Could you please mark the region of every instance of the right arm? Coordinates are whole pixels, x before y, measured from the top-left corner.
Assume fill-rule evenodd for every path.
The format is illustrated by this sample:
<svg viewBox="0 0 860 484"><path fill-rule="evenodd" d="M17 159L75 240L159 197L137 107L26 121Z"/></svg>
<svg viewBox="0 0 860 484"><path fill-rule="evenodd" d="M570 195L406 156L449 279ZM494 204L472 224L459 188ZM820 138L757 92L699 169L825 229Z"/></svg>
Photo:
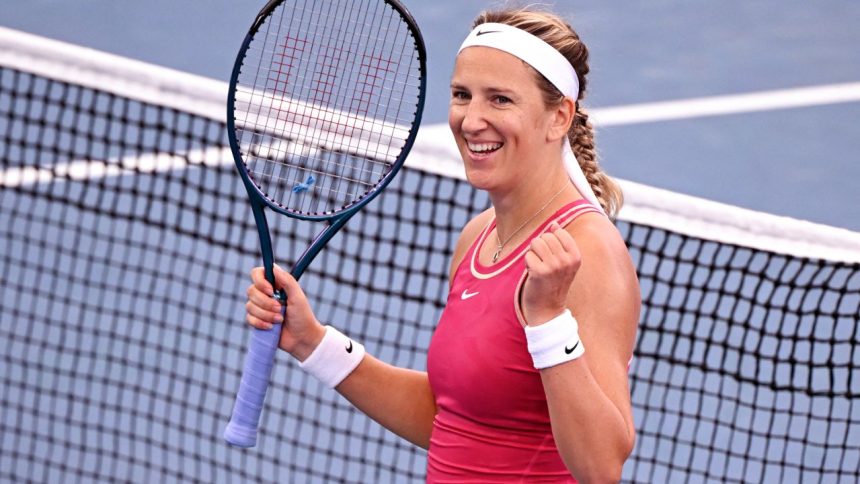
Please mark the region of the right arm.
<svg viewBox="0 0 860 484"><path fill-rule="evenodd" d="M426 372L395 367L366 354L361 362L335 389L362 412L389 430L412 443L425 449L429 447L431 430L437 409ZM304 361L318 345L325 333L325 328L316 318L305 295L297 281L287 272L275 265L274 271L277 285L285 290L287 298L286 319L287 323L282 325L279 347L300 361ZM252 285L248 288L247 319L252 326L262 329L272 328L272 322L280 322L280 304L272 298L272 288L266 279L262 268L258 267L251 271ZM457 243L451 262L451 277L471 244L489 219L487 211L466 225Z"/></svg>
<svg viewBox="0 0 860 484"><path fill-rule="evenodd" d="M426 372L398 368L380 361L366 353L361 362L335 389L361 411L394 433L420 447L428 448L431 429L436 409ZM282 325L279 347L302 362L312 353L325 334L325 327L316 319L304 293L296 280L287 272L276 266L274 270L277 285L286 291L286 323ZM272 322L280 322L280 304L272 298L272 288L266 279L262 267L257 267L250 272L253 283L248 289L247 320L253 326L260 329L272 328Z"/></svg>

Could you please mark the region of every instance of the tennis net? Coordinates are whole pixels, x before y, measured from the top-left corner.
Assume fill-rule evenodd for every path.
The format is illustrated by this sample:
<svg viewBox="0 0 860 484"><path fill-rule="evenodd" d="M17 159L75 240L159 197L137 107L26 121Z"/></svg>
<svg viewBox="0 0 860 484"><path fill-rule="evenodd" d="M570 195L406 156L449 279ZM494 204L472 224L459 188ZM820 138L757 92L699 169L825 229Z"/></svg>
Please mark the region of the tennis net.
<svg viewBox="0 0 860 484"><path fill-rule="evenodd" d="M0 28L0 451L0 481L165 481L416 482L423 480L426 456L353 410L342 398L304 375L289 358L278 358L256 449L231 449L220 439L240 376L248 329L242 318L248 268L259 264L255 227L225 141L225 84ZM630 248L642 285L643 307L630 379L638 439L623 476L630 482L856 482L860 475L860 234L761 214L624 182L627 203L617 224ZM303 280L321 320L332 321L391 364L424 369L425 352L446 296L448 257L460 227L489 202L463 180L457 154L443 128L423 127L407 166L382 197L354 218L310 267ZM287 266L320 227L280 217L270 217L279 263Z"/></svg>

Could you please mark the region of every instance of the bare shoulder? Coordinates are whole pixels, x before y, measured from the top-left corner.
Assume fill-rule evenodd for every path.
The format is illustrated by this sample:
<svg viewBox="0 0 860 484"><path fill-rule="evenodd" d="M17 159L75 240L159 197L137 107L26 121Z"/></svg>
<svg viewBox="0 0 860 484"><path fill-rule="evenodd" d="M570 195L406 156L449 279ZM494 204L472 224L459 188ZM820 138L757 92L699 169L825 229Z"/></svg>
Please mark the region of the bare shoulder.
<svg viewBox="0 0 860 484"><path fill-rule="evenodd" d="M600 279L620 277L634 282L636 278L636 273L627 247L620 233L613 223L606 217L597 213L588 213L579 217L566 226L567 231L573 236L582 256L582 265L580 272L584 269L588 271L586 275ZM635 288L638 292L638 281Z"/></svg>
<svg viewBox="0 0 860 484"><path fill-rule="evenodd" d="M604 256L625 258L629 261L629 253L621 235L616 227L609 218L601 214L593 212L581 215L566 226L567 231L575 238L581 250L594 251Z"/></svg>
<svg viewBox="0 0 860 484"><path fill-rule="evenodd" d="M573 237L581 254L582 262L572 285L568 300L571 308L585 328L584 332L599 335L601 339L612 338L619 342L618 347L628 359L634 342L641 304L641 294L635 268L623 238L613 223L606 216L590 212L579 217L565 227Z"/></svg>
<svg viewBox="0 0 860 484"><path fill-rule="evenodd" d="M453 279L453 275L460 264L468 249L476 239L480 233L490 222L495 213L492 207L475 216L467 223L462 230L456 243L451 260L449 272L449 285Z"/></svg>

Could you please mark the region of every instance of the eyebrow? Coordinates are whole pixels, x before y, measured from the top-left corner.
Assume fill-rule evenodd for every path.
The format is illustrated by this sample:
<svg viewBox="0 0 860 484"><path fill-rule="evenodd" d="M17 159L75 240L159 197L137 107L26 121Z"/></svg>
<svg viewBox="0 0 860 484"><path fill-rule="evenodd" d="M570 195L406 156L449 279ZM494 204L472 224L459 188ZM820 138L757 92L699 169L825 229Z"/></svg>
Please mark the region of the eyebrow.
<svg viewBox="0 0 860 484"><path fill-rule="evenodd" d="M491 86L486 88L482 89L482 91L490 94L503 94L509 95L517 93L514 90L505 88ZM469 91L469 89L463 85L458 83L452 82L449 87L452 89Z"/></svg>

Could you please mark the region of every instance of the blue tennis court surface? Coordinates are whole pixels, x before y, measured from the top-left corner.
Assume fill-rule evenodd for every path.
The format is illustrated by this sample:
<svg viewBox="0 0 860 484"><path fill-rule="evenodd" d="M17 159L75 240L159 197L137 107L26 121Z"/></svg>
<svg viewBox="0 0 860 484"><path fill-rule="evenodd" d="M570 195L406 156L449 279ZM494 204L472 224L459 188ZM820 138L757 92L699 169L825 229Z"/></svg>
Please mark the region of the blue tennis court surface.
<svg viewBox="0 0 860 484"><path fill-rule="evenodd" d="M594 108L860 81L860 3L852 0L786 1L780 0L696 2L677 0L626 2L589 2L557 1L554 8L570 19L591 49L590 93L585 104ZM860 102L833 105L601 128L597 141L605 168L616 176L748 208L860 230L860 207L855 188L860 176L860 139L855 128L860 122ZM127 2L100 0L67 3L39 0L20 2L5 1L0 25L84 45L226 81L239 43L262 2L255 0L162 0ZM448 78L457 48L477 11L492 4L482 0L405 1L418 21L428 42L430 81L425 123L446 122Z"/></svg>

